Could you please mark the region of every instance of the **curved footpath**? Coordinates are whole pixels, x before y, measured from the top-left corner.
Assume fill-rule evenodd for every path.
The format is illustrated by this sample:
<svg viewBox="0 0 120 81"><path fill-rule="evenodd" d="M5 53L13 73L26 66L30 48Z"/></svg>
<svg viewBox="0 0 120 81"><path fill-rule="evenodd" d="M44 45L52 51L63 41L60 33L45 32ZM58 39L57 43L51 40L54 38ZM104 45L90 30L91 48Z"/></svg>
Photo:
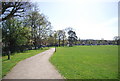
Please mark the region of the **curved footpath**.
<svg viewBox="0 0 120 81"><path fill-rule="evenodd" d="M52 48L48 50L43 52L31 57L19 62L14 68L13 66L13 69L2 79L63 79L63 78L55 68L49 61L49 59L54 52L55 50L56 49Z"/></svg>

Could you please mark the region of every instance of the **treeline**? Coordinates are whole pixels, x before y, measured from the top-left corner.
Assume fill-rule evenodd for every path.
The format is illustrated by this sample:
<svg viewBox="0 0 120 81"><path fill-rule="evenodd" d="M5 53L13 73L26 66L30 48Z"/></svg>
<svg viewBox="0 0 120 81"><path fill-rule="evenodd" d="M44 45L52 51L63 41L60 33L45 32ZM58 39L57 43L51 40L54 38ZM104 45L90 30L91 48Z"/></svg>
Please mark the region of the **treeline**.
<svg viewBox="0 0 120 81"><path fill-rule="evenodd" d="M90 39L82 40L83 39L79 40L78 41L76 45L118 45L118 42L115 40L101 40L103 39L99 40Z"/></svg>

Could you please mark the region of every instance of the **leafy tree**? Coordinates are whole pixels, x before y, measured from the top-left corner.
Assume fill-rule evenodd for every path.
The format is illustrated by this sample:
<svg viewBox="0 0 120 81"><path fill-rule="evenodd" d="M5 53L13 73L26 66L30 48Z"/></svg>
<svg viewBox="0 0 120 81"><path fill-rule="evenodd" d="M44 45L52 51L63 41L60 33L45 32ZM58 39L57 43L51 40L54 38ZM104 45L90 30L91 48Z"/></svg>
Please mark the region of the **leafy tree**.
<svg viewBox="0 0 120 81"><path fill-rule="evenodd" d="M36 50L37 44L37 36L38 38L37 30L38 30L37 26L38 28L37 23L38 23L39 13L36 11L31 12L28 16L29 16L29 17L28 21L31 27L31 31L33 43L35 47Z"/></svg>
<svg viewBox="0 0 120 81"><path fill-rule="evenodd" d="M71 27L68 27L64 29L66 30L64 31L69 32L70 30L73 31L75 30Z"/></svg>
<svg viewBox="0 0 120 81"><path fill-rule="evenodd" d="M58 30L57 33L58 38L59 42L59 46L60 46L61 38L62 40L63 31L62 30Z"/></svg>
<svg viewBox="0 0 120 81"><path fill-rule="evenodd" d="M68 32L69 37L68 35L69 46L73 46L74 42L78 41L77 40L77 37L75 32L71 30L69 31Z"/></svg>
<svg viewBox="0 0 120 81"><path fill-rule="evenodd" d="M54 36L50 35L48 38L48 43L50 46L54 46L54 40L55 42Z"/></svg>
<svg viewBox="0 0 120 81"><path fill-rule="evenodd" d="M120 36L115 36L114 39L118 46L119 44L120 46Z"/></svg>
<svg viewBox="0 0 120 81"><path fill-rule="evenodd" d="M22 25L22 21L20 21L14 18L12 18L12 19L4 21L2 24L3 24L2 29L2 33L3 47L3 52L4 52L8 54L8 52L12 53L18 51L24 51L20 48L18 47L24 45L28 42L28 38L30 35L30 31L27 27L23 27Z"/></svg>
<svg viewBox="0 0 120 81"><path fill-rule="evenodd" d="M60 47L61 43L61 41L63 46L64 46L66 34L65 35L65 30L59 30L58 29L57 34L59 45Z"/></svg>
<svg viewBox="0 0 120 81"><path fill-rule="evenodd" d="M63 39L62 43L63 41L62 45L64 46L65 45L65 41L66 35L64 30L63 29L62 38Z"/></svg>
<svg viewBox="0 0 120 81"><path fill-rule="evenodd" d="M35 46L35 50L39 44L40 47L42 43L42 40L46 39L49 35L49 33L51 29L51 24L43 14L41 14L37 11L33 11L31 12L27 15L27 19L25 25L27 22L27 26L31 27L31 32L32 36L31 38L33 41L33 45Z"/></svg>

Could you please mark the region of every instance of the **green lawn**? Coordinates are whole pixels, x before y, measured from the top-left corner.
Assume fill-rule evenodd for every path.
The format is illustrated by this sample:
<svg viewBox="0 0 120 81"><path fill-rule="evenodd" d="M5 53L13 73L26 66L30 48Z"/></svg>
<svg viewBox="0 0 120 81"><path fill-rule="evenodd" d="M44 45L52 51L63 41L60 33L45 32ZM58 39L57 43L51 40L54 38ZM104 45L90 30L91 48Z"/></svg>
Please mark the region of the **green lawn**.
<svg viewBox="0 0 120 81"><path fill-rule="evenodd" d="M59 72L67 79L117 79L118 77L118 46L114 46L110 45L109 46L105 45L107 46L103 45L105 46L82 46L66 47L59 47L57 48L57 52L52 56L50 60L53 65L55 65L56 69L58 69Z"/></svg>
<svg viewBox="0 0 120 81"><path fill-rule="evenodd" d="M33 50L29 50L23 53L16 53L13 55L11 55L11 60L7 60L7 56L2 57L2 77L6 75L18 62L27 58L35 55L48 49L49 48L44 48L41 50L42 49Z"/></svg>

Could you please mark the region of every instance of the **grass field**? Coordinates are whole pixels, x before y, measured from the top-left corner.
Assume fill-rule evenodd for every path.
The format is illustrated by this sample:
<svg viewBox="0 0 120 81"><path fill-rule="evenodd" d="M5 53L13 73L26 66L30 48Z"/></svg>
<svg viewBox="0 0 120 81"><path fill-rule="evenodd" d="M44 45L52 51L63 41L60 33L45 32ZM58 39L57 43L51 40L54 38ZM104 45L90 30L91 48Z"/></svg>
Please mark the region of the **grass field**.
<svg viewBox="0 0 120 81"><path fill-rule="evenodd" d="M116 46L108 45L110 46L105 45L107 46L103 45L105 46L82 46L66 47L59 47L57 48L57 52L55 53L54 54L50 59L50 60L53 65L55 65L56 69L58 69L58 70L61 74L62 75L67 79L117 79L118 77L118 47Z"/></svg>
<svg viewBox="0 0 120 81"><path fill-rule="evenodd" d="M3 56L2 59L2 77L6 75L18 62L25 59L35 55L48 49L49 48L43 48L41 51L40 49L34 50L29 50L23 53L16 53L13 55L11 55L11 59L9 60L7 60L7 56Z"/></svg>

